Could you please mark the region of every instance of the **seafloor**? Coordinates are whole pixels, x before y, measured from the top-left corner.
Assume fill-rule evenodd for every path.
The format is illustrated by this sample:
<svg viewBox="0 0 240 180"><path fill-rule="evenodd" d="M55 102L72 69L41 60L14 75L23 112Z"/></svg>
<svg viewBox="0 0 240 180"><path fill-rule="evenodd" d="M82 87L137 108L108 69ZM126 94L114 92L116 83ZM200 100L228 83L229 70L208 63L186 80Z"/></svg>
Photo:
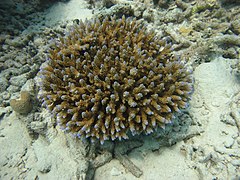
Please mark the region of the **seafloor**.
<svg viewBox="0 0 240 180"><path fill-rule="evenodd" d="M65 180L69 179L122 180L132 180L136 179L147 180L189 180L224 180L228 179L235 180L240 179L240 78L238 65L240 57L240 4L238 0L132 0L87 0L54 1L40 0L27 1L21 0L1 0L0 5L0 135L0 180L21 179L31 179ZM149 29L155 30L160 36L172 39L174 53L179 56L193 68L194 81L194 91L189 107L171 127L148 136L137 136L127 141L115 142L107 142L102 145L77 140L64 133L55 125L55 121L37 99L38 89L36 82L40 65L45 61L46 55L51 39L57 38L57 34L62 34L75 20L107 15L131 16L141 19L147 24ZM32 111L25 116L13 111L9 100L18 98L21 91L28 91L31 95Z"/></svg>

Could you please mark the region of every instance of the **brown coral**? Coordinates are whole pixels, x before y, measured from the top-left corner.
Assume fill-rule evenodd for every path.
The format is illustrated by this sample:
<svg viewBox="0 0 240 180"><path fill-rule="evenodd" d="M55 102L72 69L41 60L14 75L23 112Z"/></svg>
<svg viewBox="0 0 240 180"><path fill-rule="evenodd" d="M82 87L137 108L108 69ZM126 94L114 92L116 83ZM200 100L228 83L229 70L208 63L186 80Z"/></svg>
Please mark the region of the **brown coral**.
<svg viewBox="0 0 240 180"><path fill-rule="evenodd" d="M20 97L20 99L14 99L10 100L10 105L14 111L15 111L21 114L28 114L32 109L31 97L28 91L22 91Z"/></svg>
<svg viewBox="0 0 240 180"><path fill-rule="evenodd" d="M192 79L191 72L186 69L185 64L171 54L171 46L156 36L156 33L152 31L148 32L145 26L135 19L127 18L123 16L120 20L114 17L106 18L102 21L98 19L87 20L84 22L80 21L79 25L75 25L65 37L60 37L60 40L55 43L49 52L48 61L41 69L40 73L41 81L40 86L41 92L39 97L43 100L43 104L56 116L58 123L62 129L78 137L88 137L92 140L98 139L102 142L109 139L127 139L129 130L133 134L144 132L148 134L158 127L163 127L170 122L176 112L180 112L180 109L187 107L187 102L192 91Z"/></svg>

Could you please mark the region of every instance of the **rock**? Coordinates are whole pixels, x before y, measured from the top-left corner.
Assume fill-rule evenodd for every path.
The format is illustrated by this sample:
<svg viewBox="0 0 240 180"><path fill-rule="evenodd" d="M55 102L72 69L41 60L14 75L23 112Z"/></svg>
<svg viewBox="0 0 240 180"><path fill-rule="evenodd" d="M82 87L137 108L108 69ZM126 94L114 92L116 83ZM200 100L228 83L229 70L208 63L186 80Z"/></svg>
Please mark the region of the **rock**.
<svg viewBox="0 0 240 180"><path fill-rule="evenodd" d="M17 55L14 59L16 62L20 62L22 68L23 63L24 64L26 64L26 57L25 56L21 54L22 55Z"/></svg>
<svg viewBox="0 0 240 180"><path fill-rule="evenodd" d="M30 125L31 130L32 130L37 133L40 134L44 134L45 129L47 125L47 123L46 122L42 122L34 121L35 122L31 122Z"/></svg>
<svg viewBox="0 0 240 180"><path fill-rule="evenodd" d="M9 45L5 44L3 44L2 47L3 50L8 50L9 49Z"/></svg>
<svg viewBox="0 0 240 180"><path fill-rule="evenodd" d="M6 90L9 85L8 80L4 77L1 76L0 79L0 93L4 92Z"/></svg>
<svg viewBox="0 0 240 180"><path fill-rule="evenodd" d="M0 35L0 42L2 45L7 37L6 35Z"/></svg>
<svg viewBox="0 0 240 180"><path fill-rule="evenodd" d="M5 114L9 114L11 112L11 108L9 106L7 107L0 107L0 121L1 119Z"/></svg>
<svg viewBox="0 0 240 180"><path fill-rule="evenodd" d="M240 137L238 137L237 140L238 145L240 145Z"/></svg>
<svg viewBox="0 0 240 180"><path fill-rule="evenodd" d="M42 173L47 173L51 171L52 164L49 162L45 162L40 164L39 163L39 167L38 171Z"/></svg>
<svg viewBox="0 0 240 180"><path fill-rule="evenodd" d="M35 87L35 83L34 79L31 79L27 80L25 84L22 86L21 90L23 91L27 91L31 94L34 94Z"/></svg>
<svg viewBox="0 0 240 180"><path fill-rule="evenodd" d="M57 136L58 132L57 132L56 128L50 127L52 128L48 128L46 134L45 133L46 137L46 140L51 143L52 141L53 143L53 141Z"/></svg>
<svg viewBox="0 0 240 180"><path fill-rule="evenodd" d="M0 62L0 71L4 70L5 69L7 68L5 66L4 63ZM0 50L1 50L1 49L0 48Z"/></svg>
<svg viewBox="0 0 240 180"><path fill-rule="evenodd" d="M32 70L27 63L26 65L25 65L20 68L20 72L25 73L26 73Z"/></svg>
<svg viewBox="0 0 240 180"><path fill-rule="evenodd" d="M10 99L11 95L9 92L5 91L4 92L0 94L0 99L2 100L6 100Z"/></svg>
<svg viewBox="0 0 240 180"><path fill-rule="evenodd" d="M234 175L236 173L235 169L237 168L235 167L230 163L227 164L227 169L229 174ZM232 178L232 180L237 180L239 179Z"/></svg>
<svg viewBox="0 0 240 180"><path fill-rule="evenodd" d="M222 122L228 125L235 126L236 126L235 120L228 114L223 114L225 115L221 115L220 118L221 122Z"/></svg>
<svg viewBox="0 0 240 180"><path fill-rule="evenodd" d="M234 143L234 139L230 138L229 139L229 140L224 142L224 146L227 148L231 148L232 147Z"/></svg>
<svg viewBox="0 0 240 180"><path fill-rule="evenodd" d="M12 76L19 76L17 75L21 74L19 68L15 68L11 67L7 69L2 72L1 72L4 77L9 80ZM7 67L9 67L8 64Z"/></svg>
<svg viewBox="0 0 240 180"><path fill-rule="evenodd" d="M8 59L4 62L5 66L10 67L14 67L18 69L23 66L22 65L22 64L16 61L15 62L15 57L11 58L13 59Z"/></svg>
<svg viewBox="0 0 240 180"><path fill-rule="evenodd" d="M3 167L7 165L9 160L6 156L2 156L2 158L0 162L0 166Z"/></svg>
<svg viewBox="0 0 240 180"><path fill-rule="evenodd" d="M92 164L94 168L97 168L104 165L105 164L111 161L112 159L112 153L111 153L107 151L104 152L100 155L95 158Z"/></svg>
<svg viewBox="0 0 240 180"><path fill-rule="evenodd" d="M115 167L114 166L111 170L110 174L113 176L118 176L122 174L121 171L118 171L120 170Z"/></svg>
<svg viewBox="0 0 240 180"><path fill-rule="evenodd" d="M232 25L232 28L235 34L239 35L240 33L240 20L236 20L234 21L233 21L231 25Z"/></svg>
<svg viewBox="0 0 240 180"><path fill-rule="evenodd" d="M142 4L136 4L136 5L132 7L134 11L134 16L138 18L141 18L143 13L143 11L147 8Z"/></svg>
<svg viewBox="0 0 240 180"><path fill-rule="evenodd" d="M240 166L240 160L238 159L234 159L236 160L232 160L231 163L233 166Z"/></svg>
<svg viewBox="0 0 240 180"><path fill-rule="evenodd" d="M7 39L6 38L5 43L11 46L18 47L22 47L27 44L26 43L26 42L21 39L21 37L17 37L13 39Z"/></svg>
<svg viewBox="0 0 240 180"><path fill-rule="evenodd" d="M10 81L11 85L22 87L26 82L28 79L28 73L24 73L26 74L22 74L18 76L15 76L11 77L9 83Z"/></svg>
<svg viewBox="0 0 240 180"><path fill-rule="evenodd" d="M145 19L149 22L154 22L154 12L148 9L146 9L143 13L143 15L142 15L144 19Z"/></svg>
<svg viewBox="0 0 240 180"><path fill-rule="evenodd" d="M239 46L240 44L240 37L239 37L236 35L231 35L225 34L227 35L218 35L212 38L211 40L218 45L223 45L228 46L226 45L231 46L229 45L233 46L231 45L235 46Z"/></svg>
<svg viewBox="0 0 240 180"><path fill-rule="evenodd" d="M10 85L7 89L7 90L9 93L13 93L19 91L20 89L20 87L18 86Z"/></svg>
<svg viewBox="0 0 240 180"><path fill-rule="evenodd" d="M44 43L42 38L37 38L35 39L34 40L34 44L37 46L42 46Z"/></svg>

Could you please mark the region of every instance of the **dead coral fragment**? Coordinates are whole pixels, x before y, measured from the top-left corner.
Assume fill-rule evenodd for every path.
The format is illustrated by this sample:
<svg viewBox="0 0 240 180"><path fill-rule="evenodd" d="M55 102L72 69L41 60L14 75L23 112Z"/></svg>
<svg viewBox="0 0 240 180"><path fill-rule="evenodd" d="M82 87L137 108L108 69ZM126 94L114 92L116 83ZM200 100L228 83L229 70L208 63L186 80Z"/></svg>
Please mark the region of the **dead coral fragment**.
<svg viewBox="0 0 240 180"><path fill-rule="evenodd" d="M14 111L15 111L21 114L28 114L32 109L31 97L29 93L30 92L24 91L22 91L20 97L20 99L14 99L10 100L10 105Z"/></svg>
<svg viewBox="0 0 240 180"><path fill-rule="evenodd" d="M135 19L127 18L123 16L120 20L114 17L106 18L102 20L97 19L87 20L84 22L80 21L78 25L73 26L71 30L66 36L61 38L49 52L49 59L46 65L41 68L40 75L41 79L40 88L40 98L45 106L56 116L58 123L62 129L75 135L73 136L91 138L91 140L99 139L102 143L106 140L127 139L129 130L134 135L143 132L147 134L151 133L158 127L164 127L166 123L170 123L176 112L180 112L180 109L187 107L187 102L192 92L192 79L191 72L186 69L185 64L171 55L171 46L164 41L157 37L155 32L151 31L149 32L145 26Z"/></svg>

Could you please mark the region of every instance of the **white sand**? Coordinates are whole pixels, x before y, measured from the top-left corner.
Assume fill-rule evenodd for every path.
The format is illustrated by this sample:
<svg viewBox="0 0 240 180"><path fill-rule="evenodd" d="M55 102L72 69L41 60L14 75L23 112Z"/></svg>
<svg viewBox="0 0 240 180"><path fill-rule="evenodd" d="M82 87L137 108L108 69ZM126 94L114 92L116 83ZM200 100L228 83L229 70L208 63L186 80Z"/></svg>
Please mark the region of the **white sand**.
<svg viewBox="0 0 240 180"><path fill-rule="evenodd" d="M46 25L53 25L58 23L65 22L69 20L80 19L84 20L87 18L91 18L92 16L92 11L86 8L87 4L85 1L81 0L71 0L71 1L64 3L60 2L55 5L47 10L46 19Z"/></svg>

